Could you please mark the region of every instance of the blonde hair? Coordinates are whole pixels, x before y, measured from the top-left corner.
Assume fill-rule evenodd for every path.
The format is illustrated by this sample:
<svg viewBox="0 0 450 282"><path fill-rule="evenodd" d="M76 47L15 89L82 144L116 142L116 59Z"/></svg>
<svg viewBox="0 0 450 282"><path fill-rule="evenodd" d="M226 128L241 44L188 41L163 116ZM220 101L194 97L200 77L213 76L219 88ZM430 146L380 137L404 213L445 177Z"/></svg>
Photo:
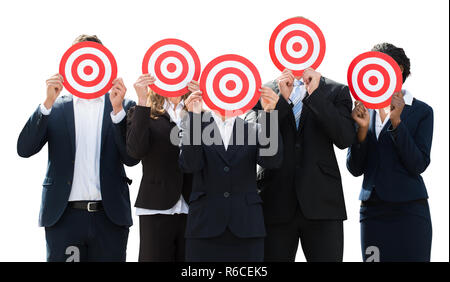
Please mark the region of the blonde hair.
<svg viewBox="0 0 450 282"><path fill-rule="evenodd" d="M146 106L151 108L150 109L150 116L152 119L156 119L160 116L164 114L165 110L164 108L164 104L167 99L167 97L162 96L150 89L147 98ZM191 94L189 91L188 93L183 95L180 99L184 100ZM187 111L186 105L184 105L183 109Z"/></svg>

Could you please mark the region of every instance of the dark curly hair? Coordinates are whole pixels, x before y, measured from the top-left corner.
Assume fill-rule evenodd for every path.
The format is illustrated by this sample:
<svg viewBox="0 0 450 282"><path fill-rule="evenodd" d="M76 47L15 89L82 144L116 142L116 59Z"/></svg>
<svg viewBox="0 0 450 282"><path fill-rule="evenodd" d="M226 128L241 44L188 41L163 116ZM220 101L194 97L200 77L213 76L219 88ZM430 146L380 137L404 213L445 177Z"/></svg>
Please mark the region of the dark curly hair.
<svg viewBox="0 0 450 282"><path fill-rule="evenodd" d="M403 67L403 72L402 76L403 80L404 83L408 76L409 78L410 72L410 60L406 55L403 49L395 46L393 44L387 43L379 43L381 44L376 44L372 49L372 51L376 51L384 53L388 55L394 59L397 63L398 65Z"/></svg>

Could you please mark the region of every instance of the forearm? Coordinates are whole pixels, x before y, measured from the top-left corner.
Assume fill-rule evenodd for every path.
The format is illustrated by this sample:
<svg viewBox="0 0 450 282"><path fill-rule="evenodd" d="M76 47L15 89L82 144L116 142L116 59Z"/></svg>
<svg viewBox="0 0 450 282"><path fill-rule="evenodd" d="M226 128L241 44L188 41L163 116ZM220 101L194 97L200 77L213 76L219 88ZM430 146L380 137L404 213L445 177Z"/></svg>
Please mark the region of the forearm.
<svg viewBox="0 0 450 282"><path fill-rule="evenodd" d="M17 151L20 157L29 157L39 152L47 141L47 137L48 121L49 116L42 113L39 105L39 107L36 110L31 116L22 130L19 136L17 144Z"/></svg>
<svg viewBox="0 0 450 282"><path fill-rule="evenodd" d="M355 129L354 122L351 116L352 102L347 90L341 90L334 102L327 98L327 93L325 93L325 82L322 78L318 88L309 96L304 101L305 106L309 108L314 116L320 123L336 146L342 149L349 147L355 141Z"/></svg>
<svg viewBox="0 0 450 282"><path fill-rule="evenodd" d="M433 130L433 121L431 116L422 121L416 131L416 135L413 137L408 130L405 124L402 121L394 130L391 126L388 130L395 145L396 150L403 164L408 171L414 174L420 174L425 171L429 164Z"/></svg>

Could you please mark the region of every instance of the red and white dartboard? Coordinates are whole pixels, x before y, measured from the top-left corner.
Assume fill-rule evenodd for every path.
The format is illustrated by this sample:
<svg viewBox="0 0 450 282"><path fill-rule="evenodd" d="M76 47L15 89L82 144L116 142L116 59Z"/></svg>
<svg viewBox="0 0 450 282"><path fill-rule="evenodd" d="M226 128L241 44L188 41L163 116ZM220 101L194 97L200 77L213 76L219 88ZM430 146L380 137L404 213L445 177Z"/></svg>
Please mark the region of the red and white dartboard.
<svg viewBox="0 0 450 282"><path fill-rule="evenodd" d="M381 52L376 52L372 51L361 54L352 61L349 67L347 76L349 88L354 98L363 102L366 107L372 109L379 109L384 108L390 105L392 96L396 92L401 91L402 87L402 73L400 68L394 59L387 55Z"/></svg>
<svg viewBox="0 0 450 282"><path fill-rule="evenodd" d="M190 45L183 41L178 39L165 39L156 43L149 48L144 57L142 65L142 73L154 75L157 80L150 87L153 91L160 95L168 97L175 97L183 95L189 92L187 85L190 81L195 80L197 81L200 75L201 69L199 57L195 51Z"/></svg>
<svg viewBox="0 0 450 282"><path fill-rule="evenodd" d="M86 99L93 99L104 95L111 89L113 80L117 77L117 66L115 58L109 50L101 44L89 41L85 41L73 45L65 52L60 62L59 73L63 76L64 80L63 85L69 92L78 97Z"/></svg>
<svg viewBox="0 0 450 282"><path fill-rule="evenodd" d="M260 97L261 78L257 68L247 59L241 56L232 54L220 56L208 63L202 73L200 80L200 88L203 93L203 100L210 109L217 111L222 115L228 117L243 114L255 106Z"/></svg>
<svg viewBox="0 0 450 282"><path fill-rule="evenodd" d="M295 17L284 21L276 27L271 36L269 44L269 49L271 58L276 67L281 71L285 69L290 69L295 76L301 76L304 70L310 67L316 69L321 63L325 55L326 47L325 37L319 27L309 20L299 17Z"/></svg>

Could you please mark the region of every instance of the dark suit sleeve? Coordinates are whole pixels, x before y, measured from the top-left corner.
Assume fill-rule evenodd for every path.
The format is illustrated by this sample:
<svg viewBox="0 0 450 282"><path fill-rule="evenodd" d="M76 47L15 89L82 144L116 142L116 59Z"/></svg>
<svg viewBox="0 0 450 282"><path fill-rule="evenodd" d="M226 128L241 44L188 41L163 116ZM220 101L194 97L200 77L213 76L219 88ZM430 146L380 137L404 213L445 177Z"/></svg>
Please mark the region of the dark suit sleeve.
<svg viewBox="0 0 450 282"><path fill-rule="evenodd" d="M336 91L340 91L336 94L336 98L332 102L329 98L328 100L325 91L327 91L326 82L324 78L322 77L318 88L313 93L303 100L304 104L309 108L319 121L335 145L340 149L344 149L350 146L355 140L356 133L353 119L351 118L352 102L349 91L347 86L340 88L339 86Z"/></svg>
<svg viewBox="0 0 450 282"><path fill-rule="evenodd" d="M278 87L276 82L275 80L264 84L264 86L269 87L276 93L280 96L279 100L275 108L278 112L278 121L279 123L283 122L285 117L290 113L292 112L292 108L286 100L280 95ZM262 111L262 107L259 100L258 102L254 108L245 115L244 119L247 121L256 123L258 118L258 111Z"/></svg>
<svg viewBox="0 0 450 282"><path fill-rule="evenodd" d="M201 121L202 117L201 114L195 114L190 112L183 119L181 123L181 139L180 148L179 165L182 171L186 173L192 173L197 172L203 169L204 165L204 154L202 146L201 135L202 134Z"/></svg>
<svg viewBox="0 0 450 282"><path fill-rule="evenodd" d="M430 154L432 142L433 130L433 112L431 108L428 108L424 117L420 122L413 137L403 122L402 121L394 131L391 126L388 130L394 143L400 158L403 164L408 171L413 174L418 175L424 172L430 163Z"/></svg>
<svg viewBox="0 0 450 282"><path fill-rule="evenodd" d="M281 135L279 131L278 120L277 112L268 113L266 112L260 112L258 119L259 123L257 124L258 136L257 164L264 168L271 169L279 168L282 164L283 158L283 144Z"/></svg>
<svg viewBox="0 0 450 282"><path fill-rule="evenodd" d="M126 148L129 155L136 159L142 159L146 156L150 149L151 134L149 125L150 113L150 107L140 106L134 106L128 111L127 120L126 143Z"/></svg>
<svg viewBox="0 0 450 282"><path fill-rule="evenodd" d="M38 107L28 120L21 132L18 139L17 145L17 149L18 155L22 157L27 158L39 152L46 143L48 139L47 131L49 115L43 115L40 110L40 105Z"/></svg>
<svg viewBox="0 0 450 282"><path fill-rule="evenodd" d="M121 157L122 163L128 166L133 166L139 163L139 159L133 158L127 151L126 139L127 127L127 117L126 117L119 123L115 124L113 123L114 136L116 145L119 151ZM125 112L128 112L129 108L135 105L135 102L131 101L128 101L124 107Z"/></svg>
<svg viewBox="0 0 450 282"><path fill-rule="evenodd" d="M354 176L359 176L363 175L366 171L367 158L368 148L368 135L365 140L361 143L356 141L348 150L347 155L347 159L346 163L348 171Z"/></svg>

